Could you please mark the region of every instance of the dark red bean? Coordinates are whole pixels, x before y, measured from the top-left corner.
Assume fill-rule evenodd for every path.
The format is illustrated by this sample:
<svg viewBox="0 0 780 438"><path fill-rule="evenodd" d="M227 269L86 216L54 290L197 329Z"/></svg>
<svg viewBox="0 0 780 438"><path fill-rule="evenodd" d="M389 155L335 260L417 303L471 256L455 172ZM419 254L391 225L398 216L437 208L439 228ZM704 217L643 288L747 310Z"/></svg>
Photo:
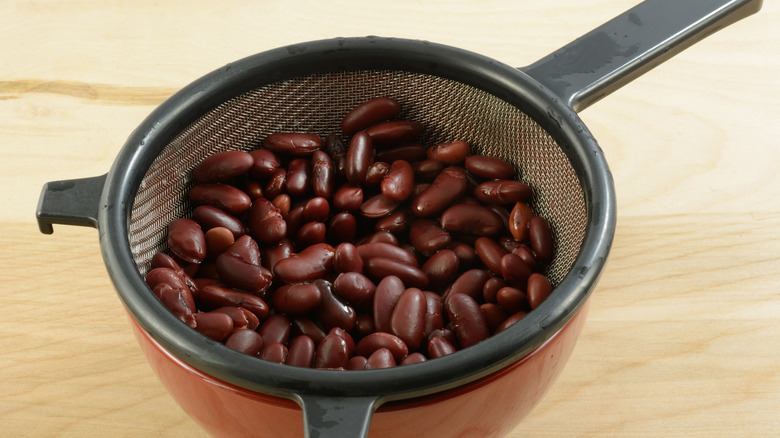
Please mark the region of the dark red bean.
<svg viewBox="0 0 780 438"><path fill-rule="evenodd" d="M427 309L427 301L423 292L417 288L407 288L401 295L393 310L391 317L391 333L399 337L412 350L416 350L420 345L424 336L425 326L425 320Z"/></svg>
<svg viewBox="0 0 780 438"><path fill-rule="evenodd" d="M271 271L260 264L260 253L256 243L250 236L246 235L240 238L224 252L217 257L215 266L220 278L233 287L245 290L254 294L260 294L268 289L273 281Z"/></svg>
<svg viewBox="0 0 780 438"><path fill-rule="evenodd" d="M460 242L453 242L449 249L453 250L456 254L459 260L459 269L464 270L474 267L478 259L474 248L467 244Z"/></svg>
<svg viewBox="0 0 780 438"><path fill-rule="evenodd" d="M400 202L404 201L411 195L414 185L414 172L411 165L406 160L398 160L393 162L388 172L383 178L381 182L381 191L384 196L391 201Z"/></svg>
<svg viewBox="0 0 780 438"><path fill-rule="evenodd" d="M315 151L312 158L311 184L313 195L329 199L332 197L335 190L335 169L332 161L328 154L322 151Z"/></svg>
<svg viewBox="0 0 780 438"><path fill-rule="evenodd" d="M403 282L399 277L393 276L386 276L378 282L375 292L373 306L374 327L377 332L385 332L389 333L391 330L390 324L392 312L400 296L406 288Z"/></svg>
<svg viewBox="0 0 780 438"><path fill-rule="evenodd" d="M294 251L294 245L290 239L284 238L278 244L269 247L267 246L263 247L261 251L262 255L262 263L268 270L273 271L274 266L281 260L290 257Z"/></svg>
<svg viewBox="0 0 780 438"><path fill-rule="evenodd" d="M349 211L351 212L359 210L363 202L363 189L359 186L348 184L344 184L335 191L332 201L333 207L336 211Z"/></svg>
<svg viewBox="0 0 780 438"><path fill-rule="evenodd" d="M352 184L359 184L363 183L369 168L373 162L373 141L370 135L364 131L360 131L354 135L350 141L346 156L346 162L345 175L348 182Z"/></svg>
<svg viewBox="0 0 780 438"><path fill-rule="evenodd" d="M346 369L349 370L362 370L366 368L367 358L363 356L352 356L348 361Z"/></svg>
<svg viewBox="0 0 780 438"><path fill-rule="evenodd" d="M528 302L528 298L524 292L517 288L507 286L498 290L496 294L496 301L507 313L512 314L516 313L522 310L527 310Z"/></svg>
<svg viewBox="0 0 780 438"><path fill-rule="evenodd" d="M258 333L250 329L241 329L233 331L225 341L226 346L233 349L252 356L257 356L263 347L263 339Z"/></svg>
<svg viewBox="0 0 780 438"><path fill-rule="evenodd" d="M366 200L360 207L360 213L367 218L381 218L386 216L393 212L400 204L399 202L389 200L384 195L380 193Z"/></svg>
<svg viewBox="0 0 780 438"><path fill-rule="evenodd" d="M290 211L292 202L290 196L286 192L275 197L271 202L275 207L279 209L280 213L283 218L287 216Z"/></svg>
<svg viewBox="0 0 780 438"><path fill-rule="evenodd" d="M399 364L399 366L406 365L410 365L427 361L427 359L423 353L415 352L408 355L404 358L402 360Z"/></svg>
<svg viewBox="0 0 780 438"><path fill-rule="evenodd" d="M408 265L416 267L418 266L418 262L414 255L396 245L385 242L369 242L357 246L356 249L359 254L365 263L368 260L377 257L382 257L391 258Z"/></svg>
<svg viewBox="0 0 780 438"><path fill-rule="evenodd" d="M281 194L286 190L287 174L287 169L281 167L276 169L266 185L263 191L263 196L272 199Z"/></svg>
<svg viewBox="0 0 780 438"><path fill-rule="evenodd" d="M321 222L308 222L302 226L296 233L295 238L295 243L298 248L305 248L315 244L326 242L327 228L325 224Z"/></svg>
<svg viewBox="0 0 780 438"><path fill-rule="evenodd" d="M330 330L336 326L346 331L350 331L354 328L356 321L356 313L353 307L341 300L334 291L333 285L325 280L320 279L314 282L321 291L322 298L319 306L315 309L313 314L316 321L326 330Z"/></svg>
<svg viewBox="0 0 780 438"><path fill-rule="evenodd" d="M332 269L335 250L332 246L326 243L320 243L307 247L302 251L278 262L273 268L273 272L278 279L286 283L299 283L311 281L322 277Z"/></svg>
<svg viewBox="0 0 780 438"><path fill-rule="evenodd" d="M436 293L429 291L423 291L426 301L426 311L424 319L424 325L423 336L426 338L436 330L442 329L444 325L444 317L441 297Z"/></svg>
<svg viewBox="0 0 780 438"><path fill-rule="evenodd" d="M338 296L345 300L354 307L360 310L370 310L372 306L376 285L369 279L363 275L357 272L344 272L339 275L332 284Z"/></svg>
<svg viewBox="0 0 780 438"><path fill-rule="evenodd" d="M413 121L406 121L400 120L398 121L391 121L375 124L364 131L371 136L376 147L386 147L394 145L401 145L414 140L422 133L422 126L419 122Z"/></svg>
<svg viewBox="0 0 780 438"><path fill-rule="evenodd" d="M437 144L428 148L427 153L428 159L439 161L447 165L455 165L463 163L466 158L470 153L470 148L469 144L463 141L454 141L450 142Z"/></svg>
<svg viewBox="0 0 780 438"><path fill-rule="evenodd" d="M509 230L515 240L519 242L527 241L529 237L528 226L530 219L534 216L529 206L523 202L517 202L510 213L509 222L508 221Z"/></svg>
<svg viewBox="0 0 780 438"><path fill-rule="evenodd" d="M254 330L259 327L259 320L255 314L243 308L234 306L225 306L213 310L213 312L220 312L229 315L233 320L233 324L234 330L238 330L245 329Z"/></svg>
<svg viewBox="0 0 780 438"><path fill-rule="evenodd" d="M199 205L209 205L223 210L232 215L238 215L247 211L252 203L251 198L243 191L233 186L225 184L197 184L191 188L188 193L190 200Z"/></svg>
<svg viewBox="0 0 780 438"><path fill-rule="evenodd" d="M433 359L445 356L457 352L454 346L442 336L435 336L428 340L427 350L429 357Z"/></svg>
<svg viewBox="0 0 780 438"><path fill-rule="evenodd" d="M265 148L277 153L302 156L303 155L311 155L317 150L321 149L323 142L322 138L314 134L302 133L277 133L269 135L265 138L264 143Z"/></svg>
<svg viewBox="0 0 780 438"><path fill-rule="evenodd" d="M481 155L472 155L465 159L465 167L470 173L476 176L487 179L497 179L510 180L515 179L515 171L513 166L507 162L497 158Z"/></svg>
<svg viewBox="0 0 780 438"><path fill-rule="evenodd" d="M496 295L497 291L503 287L508 286L508 283L503 278L499 277L492 277L487 280L483 286L482 295L484 301L488 303L496 303Z"/></svg>
<svg viewBox="0 0 780 438"><path fill-rule="evenodd" d="M330 241L335 243L350 242L355 239L357 231L357 220L351 213L344 211L332 216L328 222L327 231L327 237Z"/></svg>
<svg viewBox="0 0 780 438"><path fill-rule="evenodd" d="M461 233L478 236L494 236L500 233L504 228L504 224L502 218L497 214L488 208L480 205L459 203L450 207L440 216L440 223L443 228L451 232Z"/></svg>
<svg viewBox="0 0 780 438"><path fill-rule="evenodd" d="M365 365L365 369L378 369L389 368L397 366L392 354L389 349L384 348L377 350L368 357Z"/></svg>
<svg viewBox="0 0 780 438"><path fill-rule="evenodd" d="M226 314L219 312L199 312L194 314L195 324L195 329L200 333L218 342L222 342L233 332L233 320Z"/></svg>
<svg viewBox="0 0 780 438"><path fill-rule="evenodd" d="M522 182L511 180L493 180L479 184L474 190L474 196L482 202L494 204L514 204L528 199L532 193L531 187Z"/></svg>
<svg viewBox="0 0 780 438"><path fill-rule="evenodd" d="M269 308L265 301L256 295L227 288L215 285L207 285L202 287L198 296L198 303L210 309L215 309L226 306L236 306L245 308L255 314L261 320L267 317L269 313Z"/></svg>
<svg viewBox="0 0 780 438"><path fill-rule="evenodd" d="M401 279L405 285L412 287L425 288L428 286L428 279L424 272L416 267L388 257L374 257L365 261L364 269L367 275L375 280L383 278L387 276L395 276Z"/></svg>
<svg viewBox="0 0 780 438"><path fill-rule="evenodd" d="M304 335L310 337L317 346L323 339L326 335L325 331L322 328L309 318L304 316L296 316L291 319L292 325L292 331L291 335L296 336Z"/></svg>
<svg viewBox="0 0 780 438"><path fill-rule="evenodd" d="M365 102L357 106L344 116L341 122L341 128L344 135L352 135L357 132L368 128L381 122L395 118L399 114L401 109L400 105L396 100L385 97L379 97Z"/></svg>
<svg viewBox="0 0 780 438"><path fill-rule="evenodd" d="M495 333L498 333L506 329L517 322L528 314L524 311L520 311L510 316L496 328Z"/></svg>
<svg viewBox="0 0 780 438"><path fill-rule="evenodd" d="M285 363L288 353L287 347L285 345L278 343L272 343L270 344L265 344L262 349L258 357L265 360L281 364Z"/></svg>
<svg viewBox="0 0 780 438"><path fill-rule="evenodd" d="M201 225L202 229L207 230L217 227L223 227L229 229L233 234L236 239L246 233L246 229L243 223L235 217L215 207L203 205L197 207L193 210L193 214L192 218Z"/></svg>
<svg viewBox="0 0 780 438"><path fill-rule="evenodd" d="M315 363L314 367L320 369L331 369L346 368L349 358L347 342L341 337L335 334L331 334L326 336L318 345L315 356Z"/></svg>
<svg viewBox="0 0 780 438"><path fill-rule="evenodd" d="M302 197L308 194L311 189L311 181L310 177L311 171L311 164L310 160L302 158L297 158L290 161L287 171L286 186L286 192L293 197Z"/></svg>
<svg viewBox="0 0 780 438"><path fill-rule="evenodd" d="M222 253L226 249L233 244L235 240L231 231L223 227L216 227L209 230L205 233L205 237L207 250L207 255L212 258Z"/></svg>
<svg viewBox="0 0 780 438"><path fill-rule="evenodd" d="M178 257L187 262L192 263L200 263L205 259L207 252L205 236L199 224L191 219L181 218L175 220L169 224L168 229L167 241L168 249Z"/></svg>
<svg viewBox="0 0 780 438"><path fill-rule="evenodd" d="M294 338L290 342L285 363L288 365L307 368L311 368L314 363L314 359L316 348L314 341L308 336L304 335L301 335Z"/></svg>
<svg viewBox="0 0 780 438"><path fill-rule="evenodd" d="M476 301L467 294L452 294L445 302L445 308L448 316L458 337L458 341L463 349L476 344L487 338L490 334L485 318Z"/></svg>
<svg viewBox="0 0 780 438"><path fill-rule="evenodd" d="M389 350L396 361L402 360L409 352L409 348L399 337L387 332L377 331L363 338L357 343L355 353L361 356L368 357L374 352L383 348Z"/></svg>
<svg viewBox="0 0 780 438"><path fill-rule="evenodd" d="M351 357L355 353L356 345L354 339L348 332L343 329L339 327L333 327L328 331L328 335L336 335L341 337L345 340L347 344L348 353Z"/></svg>
<svg viewBox="0 0 780 438"><path fill-rule="evenodd" d="M453 250L447 249L442 249L433 255L425 262L421 268L429 279L429 288L435 290L439 290L447 286L454 280L459 268L459 259L457 255Z"/></svg>
<svg viewBox="0 0 780 438"><path fill-rule="evenodd" d="M484 303L480 305L480 309L484 316L490 332L494 333L501 324L507 319L508 315L498 304L494 303Z"/></svg>
<svg viewBox="0 0 780 438"><path fill-rule="evenodd" d="M395 161L401 160L413 163L425 159L427 152L426 148L420 144L416 143L412 143L389 148L387 148L377 151L376 156L376 160L391 163Z"/></svg>
<svg viewBox="0 0 780 438"><path fill-rule="evenodd" d="M536 255L538 260L543 264L550 264L553 258L554 245L551 228L548 222L543 217L535 216L530 219L528 227L529 231L529 236L531 247Z"/></svg>
<svg viewBox="0 0 780 438"><path fill-rule="evenodd" d="M196 327L196 322L194 315L196 310L196 306L192 294L188 288L180 288L172 286L167 283L159 283L154 287L153 292L164 306L176 316L180 320L191 327Z"/></svg>
<svg viewBox="0 0 780 438"><path fill-rule="evenodd" d="M325 139L323 147L324 152L328 154L332 158L337 156L346 154L347 148L342 139L340 135L336 134L329 134Z"/></svg>
<svg viewBox="0 0 780 438"><path fill-rule="evenodd" d="M280 210L265 198L259 198L252 203L248 221L250 234L260 242L266 245L273 245L281 241L287 234L287 223L281 214Z"/></svg>
<svg viewBox="0 0 780 438"><path fill-rule="evenodd" d="M335 248L334 257L334 270L338 273L350 272L361 273L363 272L364 262L356 247L351 243L345 242L340 244Z"/></svg>
<svg viewBox="0 0 780 438"><path fill-rule="evenodd" d="M263 188L259 181L252 179L248 179L243 182L242 190L249 196L252 201L258 198L263 196L264 193Z"/></svg>
<svg viewBox="0 0 780 438"><path fill-rule="evenodd" d="M421 193L412 199L411 206L412 213L419 217L429 217L441 212L460 198L466 193L467 187L467 182L465 173L462 169L455 167L447 167L436 178L432 184Z"/></svg>
<svg viewBox="0 0 780 438"><path fill-rule="evenodd" d="M253 159L253 164L249 171L250 175L260 178L267 178L273 176L276 171L280 166L281 162L275 153L267 149L260 148L249 152Z"/></svg>
<svg viewBox="0 0 780 438"><path fill-rule="evenodd" d="M374 187L380 184L383 179L388 173L390 170L390 166L388 163L381 161L376 161L370 165L365 178L362 185L369 187Z"/></svg>
<svg viewBox="0 0 780 438"><path fill-rule="evenodd" d="M502 257L508 253L497 243L493 239L485 237L480 237L475 240L474 247L477 255L486 267L492 272L497 275L502 275Z"/></svg>
<svg viewBox="0 0 780 438"><path fill-rule="evenodd" d="M145 281L150 288L153 289L159 284L167 284L175 289L190 289L182 276L173 269L168 267L158 267L149 271L145 277Z"/></svg>
<svg viewBox="0 0 780 438"><path fill-rule="evenodd" d="M257 331L262 337L265 344L275 343L286 344L288 340L291 330L291 323L288 317L283 314L275 314L268 317L261 325Z"/></svg>
<svg viewBox="0 0 780 438"><path fill-rule="evenodd" d="M541 266L536 258L536 256L533 252L528 246L524 244L520 244L512 250L512 254L513 254L519 257L530 267L533 272L541 272Z"/></svg>
<svg viewBox="0 0 780 438"><path fill-rule="evenodd" d="M399 242L397 238L391 233L387 231L378 231L363 238L357 242L360 245L371 243L376 243L378 242L390 244L394 246L398 246Z"/></svg>
<svg viewBox="0 0 780 438"><path fill-rule="evenodd" d="M319 306L322 298L321 290L313 283L294 284L282 285L273 292L272 303L277 310L289 315L303 315L310 312Z"/></svg>
<svg viewBox="0 0 780 438"><path fill-rule="evenodd" d="M500 263L501 267L500 273L506 281L519 288L524 288L532 271L530 267L519 257L513 254L507 254L502 257Z"/></svg>
<svg viewBox="0 0 780 438"><path fill-rule="evenodd" d="M369 313L358 313L356 317L356 322L355 326L354 331L357 337L360 338L367 336L375 331L373 319L373 315Z"/></svg>
<svg viewBox="0 0 780 438"><path fill-rule="evenodd" d="M551 284L547 278L542 274L538 273L534 273L529 276L527 286L527 293L530 306L534 309L537 307L551 294L553 289Z"/></svg>
<svg viewBox="0 0 780 438"><path fill-rule="evenodd" d="M211 155L204 159L193 171L193 175L196 181L200 183L214 183L223 182L247 173L252 166L254 161L253 157L249 153L242 151L226 151Z"/></svg>
<svg viewBox="0 0 780 438"><path fill-rule="evenodd" d="M413 165L413 169L415 176L418 181L433 181L438 174L446 167L445 164L439 161L427 159L428 160L418 161Z"/></svg>
<svg viewBox="0 0 780 438"><path fill-rule="evenodd" d="M443 296L445 301L451 296L457 294L464 294L475 299L481 296L484 285L491 276L491 274L486 269L478 269L474 268L464 272L452 283Z"/></svg>
<svg viewBox="0 0 780 438"><path fill-rule="evenodd" d="M440 227L438 221L421 218L414 221L411 226L409 232L409 238L412 244L417 250L426 255L430 255L435 253L440 250L448 247L452 241L452 237L449 232Z"/></svg>

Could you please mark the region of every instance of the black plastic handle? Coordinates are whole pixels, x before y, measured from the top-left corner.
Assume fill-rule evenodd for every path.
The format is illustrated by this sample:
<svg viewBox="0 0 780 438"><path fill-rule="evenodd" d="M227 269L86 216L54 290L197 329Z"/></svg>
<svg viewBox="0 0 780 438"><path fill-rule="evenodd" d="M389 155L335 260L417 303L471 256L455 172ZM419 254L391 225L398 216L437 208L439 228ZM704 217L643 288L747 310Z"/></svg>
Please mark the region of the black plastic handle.
<svg viewBox="0 0 780 438"><path fill-rule="evenodd" d="M378 404L380 397L343 397L308 395L298 395L299 401L302 407L304 418L304 438L367 438L372 415Z"/></svg>
<svg viewBox="0 0 780 438"><path fill-rule="evenodd" d="M712 33L761 10L762 0L647 0L538 61L520 69L549 88L575 110L579 112Z"/></svg>
<svg viewBox="0 0 780 438"><path fill-rule="evenodd" d="M98 219L99 203L107 175L102 175L95 177L49 182L44 185L37 208L36 215L40 231L45 234L53 234L53 224L74 225L98 228Z"/></svg>

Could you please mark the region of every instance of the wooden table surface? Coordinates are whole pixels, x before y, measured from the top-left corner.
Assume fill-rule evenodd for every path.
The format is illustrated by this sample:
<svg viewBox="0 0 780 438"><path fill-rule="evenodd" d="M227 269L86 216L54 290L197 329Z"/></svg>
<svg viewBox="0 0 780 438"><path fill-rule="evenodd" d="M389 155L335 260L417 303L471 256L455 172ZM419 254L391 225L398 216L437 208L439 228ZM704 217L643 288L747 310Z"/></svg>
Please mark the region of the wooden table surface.
<svg viewBox="0 0 780 438"><path fill-rule="evenodd" d="M515 66L525 66L635 4L637 0L465 1L322 2L314 1L5 1L0 6L0 309L0 435L11 437L196 437L206 435L170 398L147 365L130 331L128 319L106 275L95 229L57 226L53 236L39 234L34 215L41 187L48 181L105 174L127 136L154 107L190 81L233 60L270 48L316 39L374 34L431 40L475 51ZM778 131L780 92L780 3L768 2L758 14L713 35L580 114L604 150L616 181L619 220L614 248L594 296L587 324L568 365L543 401L510 437L778 436L780 432L780 194Z"/></svg>

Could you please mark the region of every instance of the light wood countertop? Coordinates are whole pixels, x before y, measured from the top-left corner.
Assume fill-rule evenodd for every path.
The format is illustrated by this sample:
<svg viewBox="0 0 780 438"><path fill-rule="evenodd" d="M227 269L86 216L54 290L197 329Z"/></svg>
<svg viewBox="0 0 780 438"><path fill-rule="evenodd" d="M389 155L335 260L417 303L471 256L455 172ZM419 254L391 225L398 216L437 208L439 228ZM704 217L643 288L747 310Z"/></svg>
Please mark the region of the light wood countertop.
<svg viewBox="0 0 780 438"><path fill-rule="evenodd" d="M151 371L133 337L128 319L103 267L96 229L56 226L52 237L38 233L34 212L42 185L48 181L94 176L107 172L127 136L154 107L189 82L235 59L287 44L339 36L385 35L430 40L471 50L515 66L527 65L635 4L637 0L467 1L321 2L311 1L6 1L0 7L0 296L0 435L11 437L197 437L206 435L173 401ZM780 432L780 136L780 4L768 1L761 12L711 36L580 114L602 147L616 181L619 220L614 248L593 298L584 331L562 375L538 407L510 436L531 437L779 436Z"/></svg>

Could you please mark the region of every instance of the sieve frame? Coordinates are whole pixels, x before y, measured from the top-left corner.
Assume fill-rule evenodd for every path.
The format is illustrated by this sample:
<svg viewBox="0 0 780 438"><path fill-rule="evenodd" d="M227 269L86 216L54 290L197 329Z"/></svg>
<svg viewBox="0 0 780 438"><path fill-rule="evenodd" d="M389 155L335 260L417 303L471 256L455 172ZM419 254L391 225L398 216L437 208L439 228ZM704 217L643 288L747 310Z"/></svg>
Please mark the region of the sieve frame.
<svg viewBox="0 0 780 438"><path fill-rule="evenodd" d="M613 180L600 148L576 113L555 95L522 71L481 55L461 49L424 41L371 36L360 38L340 38L309 42L270 50L229 64L191 83L162 104L145 119L128 139L107 176L98 215L101 248L107 269L121 300L134 320L161 345L188 364L220 380L257 392L299 400L306 396L349 397L375 397L378 403L433 394L477 380L511 364L540 346L571 319L591 293L605 263L613 238L616 220ZM382 70L386 69L431 74L474 86L521 109L551 134L568 158L582 186L588 216L583 243L571 269L544 303L508 330L457 354L409 367L342 373L324 370L304 369L257 360L204 337L180 322L150 292L134 263L127 235L133 198L148 167L167 144L190 123L225 101L262 85L311 74L350 70Z"/></svg>

